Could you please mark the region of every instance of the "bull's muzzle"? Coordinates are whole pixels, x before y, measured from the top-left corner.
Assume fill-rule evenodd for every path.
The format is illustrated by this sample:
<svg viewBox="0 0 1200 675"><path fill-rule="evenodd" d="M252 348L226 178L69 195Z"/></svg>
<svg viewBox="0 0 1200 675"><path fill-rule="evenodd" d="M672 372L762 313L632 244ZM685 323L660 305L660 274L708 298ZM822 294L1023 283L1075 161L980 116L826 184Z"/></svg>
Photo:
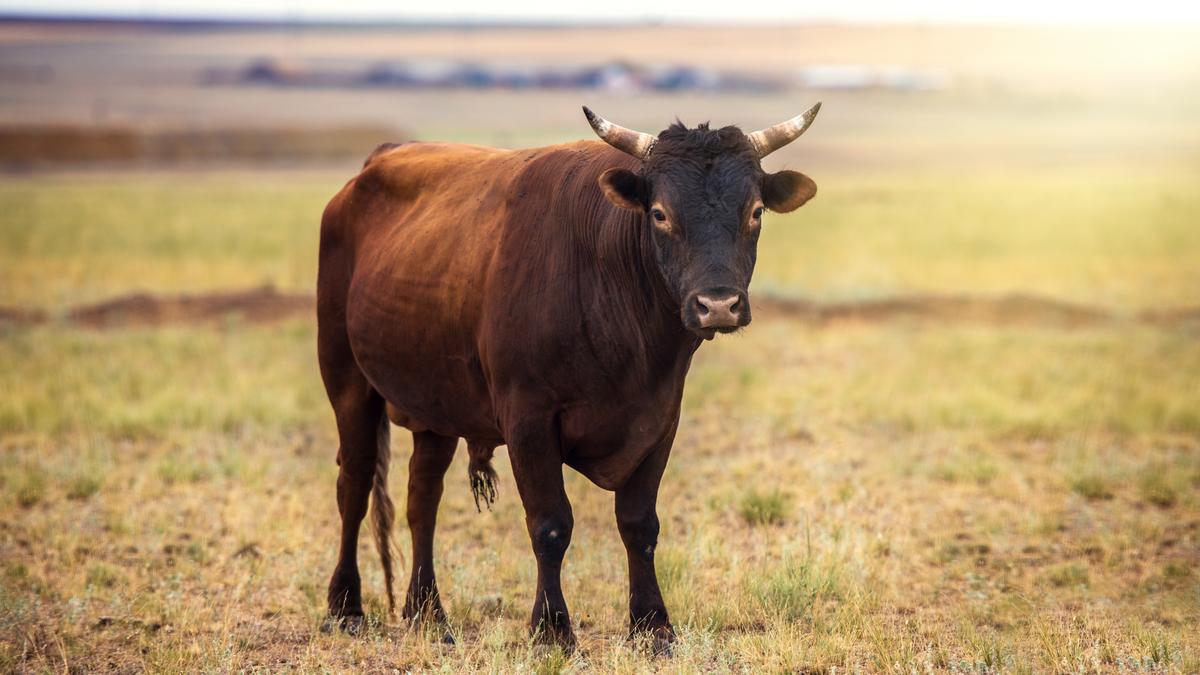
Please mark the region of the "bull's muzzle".
<svg viewBox="0 0 1200 675"><path fill-rule="evenodd" d="M716 332L731 332L740 327L747 325L750 321L749 301L745 292L730 288L716 288L694 293L687 305L692 316L687 323L709 337Z"/></svg>

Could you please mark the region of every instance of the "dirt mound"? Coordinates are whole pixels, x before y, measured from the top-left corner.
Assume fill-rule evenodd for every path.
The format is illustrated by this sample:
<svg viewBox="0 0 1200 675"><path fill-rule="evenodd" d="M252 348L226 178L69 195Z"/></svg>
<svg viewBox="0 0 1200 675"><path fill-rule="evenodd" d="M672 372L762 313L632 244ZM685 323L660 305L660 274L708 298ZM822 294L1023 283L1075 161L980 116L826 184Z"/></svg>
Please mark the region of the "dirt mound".
<svg viewBox="0 0 1200 675"><path fill-rule="evenodd" d="M45 314L41 311L9 307L0 307L0 325L9 323L24 324L38 323L45 320Z"/></svg>
<svg viewBox="0 0 1200 675"><path fill-rule="evenodd" d="M268 322L303 314L313 314L315 305L314 298L309 294L282 293L269 286L249 290L164 297L143 293L124 296L103 302L74 308L62 316L65 321L90 327L137 326L214 321L230 316L238 316L249 322Z"/></svg>
<svg viewBox="0 0 1200 675"><path fill-rule="evenodd" d="M1164 324L1174 324L1186 322L1200 322L1200 306L1187 307L1146 311L1139 315L1139 318L1149 323Z"/></svg>
<svg viewBox="0 0 1200 675"><path fill-rule="evenodd" d="M955 295L916 295L846 302L826 302L758 295L753 302L759 317L783 316L808 323L820 325L839 322L880 322L901 319L913 319L937 322L984 323L999 325L1032 325L1071 328L1121 321L1131 321L1155 325L1175 325L1200 322L1200 306L1153 310L1124 316L1101 308L1025 294L1012 294L998 297ZM0 324L29 325L55 320L92 328L198 323L212 322L235 316L252 323L270 322L297 316L314 316L315 298L309 294L280 292L269 285L247 290L170 296L136 293L93 304L83 305L53 316L38 310L0 307Z"/></svg>
<svg viewBox="0 0 1200 675"><path fill-rule="evenodd" d="M996 324L1082 326L1117 320L1117 315L1103 309L1025 294L1014 294L996 297L955 295L916 295L848 302L815 303L811 301L768 296L757 300L756 305L768 314L777 313L812 322L855 321L873 322L899 318L916 318L943 321L992 323Z"/></svg>

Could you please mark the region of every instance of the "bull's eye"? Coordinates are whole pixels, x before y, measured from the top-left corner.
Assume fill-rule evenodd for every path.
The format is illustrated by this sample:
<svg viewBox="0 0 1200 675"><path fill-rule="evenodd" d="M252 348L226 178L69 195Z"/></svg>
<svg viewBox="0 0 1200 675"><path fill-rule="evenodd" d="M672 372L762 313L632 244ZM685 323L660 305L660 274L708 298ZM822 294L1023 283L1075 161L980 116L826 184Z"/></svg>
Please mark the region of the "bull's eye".
<svg viewBox="0 0 1200 675"><path fill-rule="evenodd" d="M661 223L665 222L667 218L665 214L662 210L656 208L651 211L652 216L656 222Z"/></svg>
<svg viewBox="0 0 1200 675"><path fill-rule="evenodd" d="M763 214L763 207L757 207L754 211L752 216L753 220L760 220Z"/></svg>

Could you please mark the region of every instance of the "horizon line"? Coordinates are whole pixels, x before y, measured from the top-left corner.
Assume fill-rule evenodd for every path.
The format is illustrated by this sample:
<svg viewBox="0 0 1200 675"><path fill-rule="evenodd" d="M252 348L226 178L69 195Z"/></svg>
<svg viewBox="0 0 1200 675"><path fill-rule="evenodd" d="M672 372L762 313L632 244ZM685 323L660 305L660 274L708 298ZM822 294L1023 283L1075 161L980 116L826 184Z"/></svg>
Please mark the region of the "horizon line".
<svg viewBox="0 0 1200 675"><path fill-rule="evenodd" d="M650 16L622 19L554 17L532 18L489 16L400 17L391 15L374 17L296 16L290 17L261 14L199 13L170 12L162 13L132 12L76 12L16 11L0 10L0 24L24 23L73 24L130 24L148 27L243 28L346 28L477 29L703 27L763 27L767 22L774 26L920 27L949 28L1054 28L1099 29L1127 28L1181 30L1200 28L1200 21L1160 20L1095 21L1075 22L1057 20L913 19L865 19L822 17L780 19L770 18L754 21L713 18L675 18Z"/></svg>

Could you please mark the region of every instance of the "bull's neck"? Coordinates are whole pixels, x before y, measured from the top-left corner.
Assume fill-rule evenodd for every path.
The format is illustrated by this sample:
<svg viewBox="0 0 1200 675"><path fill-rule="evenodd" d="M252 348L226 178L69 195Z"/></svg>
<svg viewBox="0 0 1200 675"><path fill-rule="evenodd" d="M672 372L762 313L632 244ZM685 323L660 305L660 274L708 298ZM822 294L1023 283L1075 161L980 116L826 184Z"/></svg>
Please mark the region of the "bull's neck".
<svg viewBox="0 0 1200 675"><path fill-rule="evenodd" d="M652 235L642 213L621 209L605 204L593 222L578 222L580 229L573 238L581 282L580 289L584 306L598 310L584 312L589 331L599 338L597 344L628 344L629 337L635 337L637 344L636 358L649 360L648 365L666 368L685 367L701 340L685 329L680 318L680 307L662 276L657 261Z"/></svg>

